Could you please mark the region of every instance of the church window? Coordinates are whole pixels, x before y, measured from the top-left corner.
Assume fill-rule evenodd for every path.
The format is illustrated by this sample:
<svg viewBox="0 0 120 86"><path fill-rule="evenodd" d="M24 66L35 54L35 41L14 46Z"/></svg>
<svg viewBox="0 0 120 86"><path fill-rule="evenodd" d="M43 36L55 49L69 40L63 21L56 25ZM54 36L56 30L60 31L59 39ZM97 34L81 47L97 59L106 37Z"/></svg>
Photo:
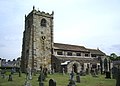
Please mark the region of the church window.
<svg viewBox="0 0 120 86"><path fill-rule="evenodd" d="M46 27L46 25L47 21L43 18L41 21L41 26Z"/></svg>
<svg viewBox="0 0 120 86"><path fill-rule="evenodd" d="M72 52L67 52L68 57L69 56L72 56Z"/></svg>
<svg viewBox="0 0 120 86"><path fill-rule="evenodd" d="M76 53L76 56L81 56L81 53Z"/></svg>
<svg viewBox="0 0 120 86"><path fill-rule="evenodd" d="M85 53L85 57L88 57L90 55L86 54Z"/></svg>
<svg viewBox="0 0 120 86"><path fill-rule="evenodd" d="M62 51L57 51L57 55L63 55Z"/></svg>
<svg viewBox="0 0 120 86"><path fill-rule="evenodd" d="M91 57L96 57L96 55L94 54L92 54Z"/></svg>

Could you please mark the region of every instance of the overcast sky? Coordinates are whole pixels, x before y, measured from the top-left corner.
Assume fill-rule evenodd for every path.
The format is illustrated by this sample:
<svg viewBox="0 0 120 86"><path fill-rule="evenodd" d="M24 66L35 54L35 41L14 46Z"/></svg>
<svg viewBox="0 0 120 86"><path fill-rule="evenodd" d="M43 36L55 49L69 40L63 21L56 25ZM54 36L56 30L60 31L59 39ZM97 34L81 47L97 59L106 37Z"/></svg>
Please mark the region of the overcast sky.
<svg viewBox="0 0 120 86"><path fill-rule="evenodd" d="M11 59L16 58L21 56L22 46L22 42L24 27L24 18L25 14L27 15L32 9L34 4L36 10L44 11L47 12L52 13L53 10L54 12L54 42L59 43L71 44L76 45L84 46L88 48L98 48L104 52L108 55L109 55L114 52L118 55L120 55L120 0L0 0L0 57L2 58Z"/></svg>

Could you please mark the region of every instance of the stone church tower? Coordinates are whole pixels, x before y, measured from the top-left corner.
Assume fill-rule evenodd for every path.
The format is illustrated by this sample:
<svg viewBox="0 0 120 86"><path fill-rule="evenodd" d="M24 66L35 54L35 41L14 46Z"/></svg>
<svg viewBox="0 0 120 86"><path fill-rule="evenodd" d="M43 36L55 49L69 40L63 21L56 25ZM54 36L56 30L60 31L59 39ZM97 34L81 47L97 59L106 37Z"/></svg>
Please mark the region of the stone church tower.
<svg viewBox="0 0 120 86"><path fill-rule="evenodd" d="M53 46L53 17L54 13L52 11L52 14L47 13L43 12L42 12L35 10L35 7L33 7L33 10L26 16L25 17L25 30L23 34L23 42L22 49L21 64L21 68L22 72L25 72L27 67L28 68L39 70L42 67L47 67L47 68L51 67L51 58L53 50L52 48Z"/></svg>

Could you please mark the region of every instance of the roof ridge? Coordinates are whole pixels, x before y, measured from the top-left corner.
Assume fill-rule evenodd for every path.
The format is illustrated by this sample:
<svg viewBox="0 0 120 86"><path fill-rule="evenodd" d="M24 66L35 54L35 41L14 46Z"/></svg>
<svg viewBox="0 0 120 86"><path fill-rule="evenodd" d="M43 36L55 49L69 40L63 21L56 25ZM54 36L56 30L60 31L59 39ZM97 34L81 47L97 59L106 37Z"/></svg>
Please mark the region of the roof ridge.
<svg viewBox="0 0 120 86"><path fill-rule="evenodd" d="M53 44L58 44L71 46L81 47L85 47L84 48L86 47L78 45L69 44L59 43L55 43ZM87 49L88 48L86 48L86 49Z"/></svg>

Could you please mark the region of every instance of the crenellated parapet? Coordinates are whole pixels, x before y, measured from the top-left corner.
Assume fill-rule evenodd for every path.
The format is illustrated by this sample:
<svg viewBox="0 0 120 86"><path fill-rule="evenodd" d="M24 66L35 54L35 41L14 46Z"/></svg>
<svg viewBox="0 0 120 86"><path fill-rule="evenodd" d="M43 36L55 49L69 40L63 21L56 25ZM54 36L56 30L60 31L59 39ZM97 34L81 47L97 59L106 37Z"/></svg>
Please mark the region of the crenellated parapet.
<svg viewBox="0 0 120 86"><path fill-rule="evenodd" d="M33 7L33 10L26 16L25 14L25 18L29 18L30 16L34 14L37 15L50 18L53 18L54 12L53 10L51 14L49 13L43 12L45 11L36 10L34 5Z"/></svg>

